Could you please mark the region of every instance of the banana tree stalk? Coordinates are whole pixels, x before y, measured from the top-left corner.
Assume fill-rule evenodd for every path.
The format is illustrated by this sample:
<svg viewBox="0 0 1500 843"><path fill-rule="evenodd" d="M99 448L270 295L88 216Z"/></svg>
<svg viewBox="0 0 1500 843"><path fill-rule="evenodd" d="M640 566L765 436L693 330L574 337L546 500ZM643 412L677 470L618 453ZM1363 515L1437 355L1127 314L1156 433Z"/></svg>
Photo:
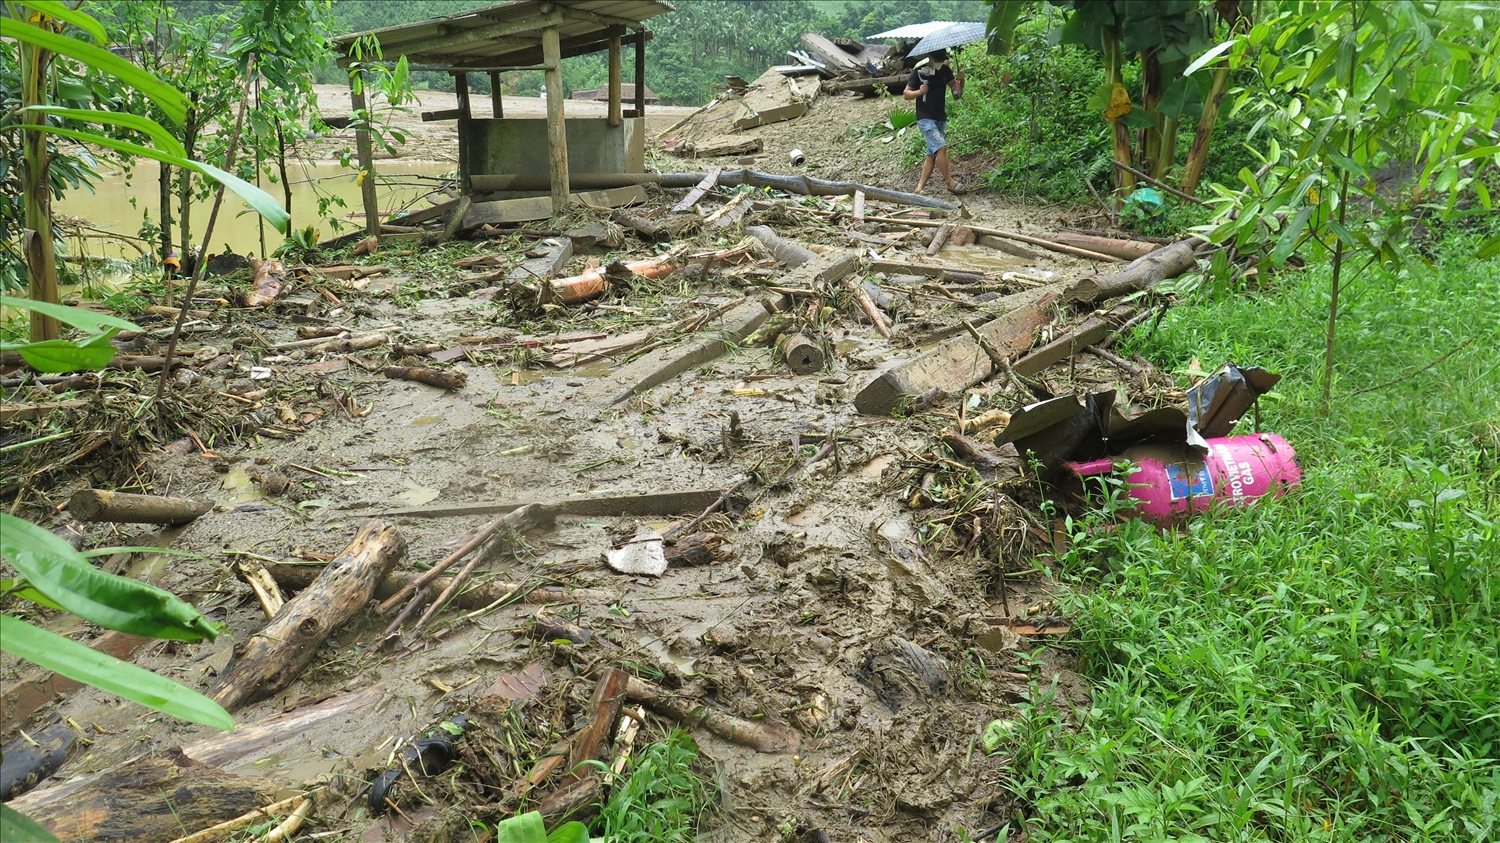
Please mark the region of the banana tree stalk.
<svg viewBox="0 0 1500 843"><path fill-rule="evenodd" d="M25 232L22 239L28 274L28 296L34 300L54 304L60 303L57 285L55 248L51 219L50 158L44 131L28 129L23 131L23 186L25 201ZM19 44L22 67L22 107L45 105L51 52L30 44ZM29 335L32 342L58 339L61 325L56 319L33 312L30 316ZM8 3L11 16L18 21L28 20L17 6ZM44 19L30 25L49 26Z"/></svg>

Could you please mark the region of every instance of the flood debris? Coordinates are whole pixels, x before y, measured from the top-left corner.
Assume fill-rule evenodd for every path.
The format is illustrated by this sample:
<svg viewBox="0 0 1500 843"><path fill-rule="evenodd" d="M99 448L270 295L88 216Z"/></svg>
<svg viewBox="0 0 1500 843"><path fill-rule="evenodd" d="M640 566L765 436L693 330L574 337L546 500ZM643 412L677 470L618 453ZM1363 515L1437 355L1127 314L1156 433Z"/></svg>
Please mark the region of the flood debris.
<svg viewBox="0 0 1500 843"><path fill-rule="evenodd" d="M467 373L461 369L447 369L441 370L423 367L385 366L380 371L386 378L413 381L448 390L460 390L466 387L468 382Z"/></svg>
<svg viewBox="0 0 1500 843"><path fill-rule="evenodd" d="M84 489L74 493L68 500L68 511L76 520L90 522L150 523L171 525L188 523L213 508L212 501L135 494L93 489Z"/></svg>
<svg viewBox="0 0 1500 843"><path fill-rule="evenodd" d="M406 552L406 544L399 532L378 521L368 521L341 555L325 567L317 580L284 607L262 632L236 648L234 660L208 695L230 711L276 692L292 682L314 657L318 646L330 634L363 610L381 579Z"/></svg>

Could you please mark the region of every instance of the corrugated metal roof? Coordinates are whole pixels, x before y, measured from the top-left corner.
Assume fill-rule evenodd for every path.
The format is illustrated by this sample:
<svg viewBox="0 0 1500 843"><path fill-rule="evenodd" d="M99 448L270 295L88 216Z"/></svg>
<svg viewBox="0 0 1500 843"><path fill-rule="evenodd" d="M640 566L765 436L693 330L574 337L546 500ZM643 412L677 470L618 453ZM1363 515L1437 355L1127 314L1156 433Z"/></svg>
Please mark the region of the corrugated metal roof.
<svg viewBox="0 0 1500 843"><path fill-rule="evenodd" d="M674 9L671 4L660 0L514 0L507 2L404 25L337 36L330 41L335 50L346 58L355 39L373 35L380 43L383 57L390 61L404 55L412 63L458 65L534 64L540 61L541 28L557 25L565 56L601 50L613 26L640 30L642 21Z"/></svg>
<svg viewBox="0 0 1500 843"><path fill-rule="evenodd" d="M920 23L907 25L869 36L869 40L893 39L916 40L955 24L957 22L943 21L931 21L933 22Z"/></svg>

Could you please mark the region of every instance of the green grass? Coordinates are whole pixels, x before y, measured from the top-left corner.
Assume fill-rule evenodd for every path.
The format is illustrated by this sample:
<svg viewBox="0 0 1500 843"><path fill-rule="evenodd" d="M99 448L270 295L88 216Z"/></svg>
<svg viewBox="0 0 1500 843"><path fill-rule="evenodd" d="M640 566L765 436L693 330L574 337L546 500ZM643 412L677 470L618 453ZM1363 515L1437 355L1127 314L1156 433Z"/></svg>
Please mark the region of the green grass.
<svg viewBox="0 0 1500 843"><path fill-rule="evenodd" d="M1021 709L1012 770L1002 783L1019 797L1034 840L1445 841L1500 839L1500 487L1500 262L1476 263L1456 258L1400 280L1365 272L1340 323L1340 374L1334 395L1401 377L1470 337L1473 343L1436 368L1391 387L1336 401L1331 414L1321 414L1318 383L1327 279L1325 269L1283 277L1275 292L1207 291L1203 301L1173 309L1155 336L1138 336L1132 345L1165 367L1184 368L1195 355L1209 369L1226 359L1280 370L1287 377L1264 407L1264 428L1287 436L1307 470L1301 489L1282 501L1251 510L1205 516L1178 531L1157 531L1133 521L1116 530L1090 533L1077 524L1075 548L1062 560L1079 668L1091 681L1092 701L1083 711L1050 694Z"/></svg>
<svg viewBox="0 0 1500 843"><path fill-rule="evenodd" d="M645 748L633 761L628 779L616 787L593 825L594 837L614 843L685 843L695 839L698 815L708 806L709 796L703 781L690 769L699 752L687 731L679 729Z"/></svg>

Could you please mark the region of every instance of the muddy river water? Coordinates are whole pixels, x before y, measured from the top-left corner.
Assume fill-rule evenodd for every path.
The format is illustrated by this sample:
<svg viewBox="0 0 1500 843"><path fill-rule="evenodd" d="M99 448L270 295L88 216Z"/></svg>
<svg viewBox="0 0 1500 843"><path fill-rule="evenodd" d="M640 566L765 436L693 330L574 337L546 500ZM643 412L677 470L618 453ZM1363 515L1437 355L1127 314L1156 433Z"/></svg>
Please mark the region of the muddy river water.
<svg viewBox="0 0 1500 843"><path fill-rule="evenodd" d="M103 170L93 192L83 189L69 191L55 209L60 216L78 221L96 230L85 231L86 237L68 236L69 254L139 259L140 251L125 240L101 236L100 231L134 238L139 236L144 220L159 221L158 164L144 160L127 173L119 169ZM292 226L297 230L313 224L320 240L355 230L363 224L361 191L355 180L356 171L333 161L288 161L288 173L292 186ZM441 187L444 175L452 175L456 165L441 161L395 160L377 163L380 208L427 207L423 195ZM234 194L228 193L215 225L209 253L223 252L226 246L238 254L260 254L273 251L283 242L282 235L269 225L263 226L265 250L261 247L262 219ZM212 208L212 199L193 205L192 242L197 249ZM262 179L261 188L280 200L282 194L281 184ZM319 217L320 199L342 199L345 208L333 201Z"/></svg>

